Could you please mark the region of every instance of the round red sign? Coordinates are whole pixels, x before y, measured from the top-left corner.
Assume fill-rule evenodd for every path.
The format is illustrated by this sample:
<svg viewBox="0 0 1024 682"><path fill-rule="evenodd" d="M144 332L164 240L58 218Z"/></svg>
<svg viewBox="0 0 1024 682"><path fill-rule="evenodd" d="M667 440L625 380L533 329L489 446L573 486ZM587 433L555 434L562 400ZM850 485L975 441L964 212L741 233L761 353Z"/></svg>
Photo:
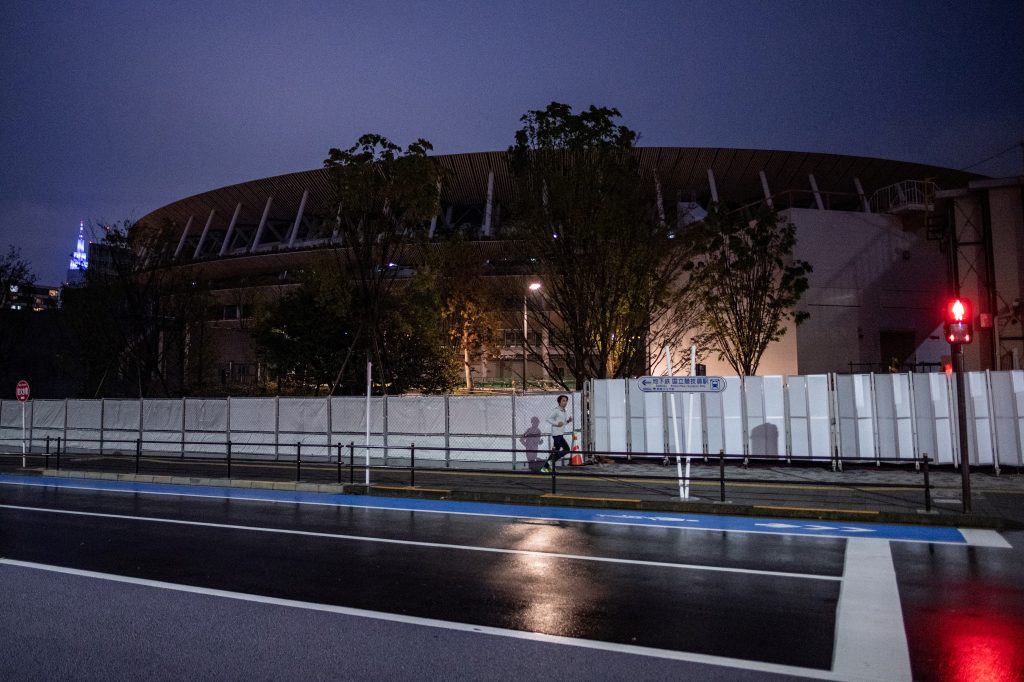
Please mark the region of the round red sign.
<svg viewBox="0 0 1024 682"><path fill-rule="evenodd" d="M30 388L28 382L24 380L20 380L16 386L16 398L20 401L27 401L30 396Z"/></svg>

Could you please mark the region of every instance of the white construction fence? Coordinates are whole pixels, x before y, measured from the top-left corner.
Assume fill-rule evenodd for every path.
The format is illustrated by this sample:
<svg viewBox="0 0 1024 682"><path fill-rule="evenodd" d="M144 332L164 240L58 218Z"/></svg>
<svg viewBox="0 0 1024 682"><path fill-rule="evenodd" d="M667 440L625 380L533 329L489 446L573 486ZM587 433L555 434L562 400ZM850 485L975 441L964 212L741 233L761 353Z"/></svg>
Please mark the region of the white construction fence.
<svg viewBox="0 0 1024 682"><path fill-rule="evenodd" d="M138 441L143 452L216 457L226 457L229 441L232 456L251 458L294 458L299 447L303 458L335 457L338 445L355 444L362 456L367 440L367 414L370 422L369 443L374 458L391 456L406 457L410 443L415 443L417 461L432 460L509 463L520 464L546 454L549 445L547 418L555 410L557 393L524 395L450 396L386 396L369 398L369 412L366 397L182 399L108 400L32 400L24 404L25 426L23 438L22 421L23 404L13 400L0 400L0 451L19 452L24 441L29 452L40 452L60 439L63 452L135 453ZM570 411L580 423L580 394L571 394Z"/></svg>
<svg viewBox="0 0 1024 682"><path fill-rule="evenodd" d="M941 465L959 463L955 378L939 373L892 374L726 377L726 389L720 393L647 393L640 390L636 379L596 380L590 386L589 442L592 450L625 453L725 454L799 459L840 457L845 460L913 460L925 454ZM969 461L977 465L1021 467L1024 458L1024 371L967 372L965 382Z"/></svg>

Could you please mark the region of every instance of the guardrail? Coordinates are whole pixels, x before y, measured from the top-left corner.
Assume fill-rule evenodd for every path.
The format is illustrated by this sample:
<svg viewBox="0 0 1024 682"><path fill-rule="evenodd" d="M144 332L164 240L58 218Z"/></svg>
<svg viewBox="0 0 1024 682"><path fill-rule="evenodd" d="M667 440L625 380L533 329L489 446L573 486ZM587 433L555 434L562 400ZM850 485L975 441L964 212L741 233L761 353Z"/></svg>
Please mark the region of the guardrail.
<svg viewBox="0 0 1024 682"><path fill-rule="evenodd" d="M757 458L720 451L718 455L603 452L580 452L584 465L569 465L569 455L547 473L539 473L548 453L539 450L532 459L524 459L521 451L495 449L389 445L335 444L327 454L319 447L313 453L300 442L288 445L287 451L275 456L235 455L231 440L222 441L224 454L171 454L146 450L147 443L140 439L105 440L106 452L87 448L68 453L60 438L47 439L43 448L24 454L28 468L176 476L336 484L343 486L400 486L416 490L418 480L433 488L500 491L539 495L632 495L646 500L693 499L718 503L779 504L840 504L865 508L933 509L931 459L926 454L912 462L893 459L870 462L846 461L835 455L788 464L784 458ZM0 443L0 468L17 467L24 455L8 441ZM882 480L876 472L884 465L887 471L900 472L898 481ZM665 467L680 462L674 473ZM680 464L688 459L685 476Z"/></svg>

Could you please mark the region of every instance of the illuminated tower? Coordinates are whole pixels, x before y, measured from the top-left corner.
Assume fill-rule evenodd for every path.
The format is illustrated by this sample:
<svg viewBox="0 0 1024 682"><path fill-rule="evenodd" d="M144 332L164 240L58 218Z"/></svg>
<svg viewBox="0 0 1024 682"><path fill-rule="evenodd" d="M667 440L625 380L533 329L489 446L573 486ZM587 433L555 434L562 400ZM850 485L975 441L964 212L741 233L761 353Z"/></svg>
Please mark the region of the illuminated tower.
<svg viewBox="0 0 1024 682"><path fill-rule="evenodd" d="M84 232L84 220L80 223L76 249L70 260L67 276L67 280L68 284L76 284L83 283L85 279L85 272L88 267L88 260Z"/></svg>

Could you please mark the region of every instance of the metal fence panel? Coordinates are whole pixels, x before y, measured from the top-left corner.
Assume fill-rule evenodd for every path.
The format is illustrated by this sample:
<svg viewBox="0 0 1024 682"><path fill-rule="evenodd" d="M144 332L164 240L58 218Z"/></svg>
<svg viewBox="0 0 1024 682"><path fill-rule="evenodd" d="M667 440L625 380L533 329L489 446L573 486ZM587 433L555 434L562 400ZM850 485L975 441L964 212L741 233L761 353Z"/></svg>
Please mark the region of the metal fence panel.
<svg viewBox="0 0 1024 682"><path fill-rule="evenodd" d="M230 424L229 436L232 446L232 454L247 457L276 457L278 450L277 413L277 398L231 398L230 403L230 410L226 421Z"/></svg>
<svg viewBox="0 0 1024 682"><path fill-rule="evenodd" d="M808 394L808 377L788 377L786 384L786 389L788 396L789 412L787 427L789 433L790 455L795 458L809 457L812 453L810 419L810 408Z"/></svg>
<svg viewBox="0 0 1024 682"><path fill-rule="evenodd" d="M135 453L136 441L140 438L141 414L141 402L137 400L104 400L103 405L103 440L106 448L116 453Z"/></svg>
<svg viewBox="0 0 1024 682"><path fill-rule="evenodd" d="M856 458L871 459L875 458L874 417L870 375L837 375L836 380L836 401L839 412L837 416L839 427L840 455L844 458Z"/></svg>
<svg viewBox="0 0 1024 682"><path fill-rule="evenodd" d="M196 399L190 398L185 400L186 448L188 454L194 456L226 455L227 450L228 416L227 401L222 399Z"/></svg>
<svg viewBox="0 0 1024 682"><path fill-rule="evenodd" d="M989 402L989 384L987 372L970 372L965 374L965 391L968 409L967 422L972 464L993 465L995 460L993 433L994 425L991 418Z"/></svg>
<svg viewBox="0 0 1024 682"><path fill-rule="evenodd" d="M362 434L363 438L356 442L364 442L366 429L366 398L355 396L331 397L331 413L332 433L345 435L340 442L348 442L354 436ZM370 397L370 428L371 434L384 434L384 397Z"/></svg>
<svg viewBox="0 0 1024 682"><path fill-rule="evenodd" d="M722 428L725 450L726 454L748 454L747 445L748 447L747 435L744 422L745 404L745 379L740 377L725 377L726 387L724 392L716 394L720 400L722 408Z"/></svg>
<svg viewBox="0 0 1024 682"><path fill-rule="evenodd" d="M449 400L449 427L452 434L492 435L510 437L511 431L511 399L505 395L499 401L487 396L452 396Z"/></svg>
<svg viewBox="0 0 1024 682"><path fill-rule="evenodd" d="M750 420L748 408L748 425L750 429L751 454L759 453L769 456L778 456L786 454L785 386L783 377L770 375L762 377L761 396L760 423L755 423Z"/></svg>
<svg viewBox="0 0 1024 682"><path fill-rule="evenodd" d="M181 400L155 399L142 401L142 426L143 450L150 452L167 452L182 453L184 405Z"/></svg>
<svg viewBox="0 0 1024 682"><path fill-rule="evenodd" d="M103 400L74 400L68 401L67 412L67 431L65 449L70 451L93 450L100 450L101 426L101 416L103 408Z"/></svg>
<svg viewBox="0 0 1024 682"><path fill-rule="evenodd" d="M914 395L915 423L918 436L918 447L921 452L926 453L939 464L954 464L951 412L949 382L945 374L912 374Z"/></svg>
<svg viewBox="0 0 1024 682"><path fill-rule="evenodd" d="M388 429L389 434L417 436L441 435L445 434L445 396L388 396L387 401Z"/></svg>
<svg viewBox="0 0 1024 682"><path fill-rule="evenodd" d="M278 451L286 458L294 458L297 450L296 444L301 444L301 456L324 457L328 456L330 447L329 420L330 405L327 398L280 398L278 427L281 446Z"/></svg>
<svg viewBox="0 0 1024 682"><path fill-rule="evenodd" d="M1024 466L1024 371L1015 370L1006 372L992 372L991 381L997 449L1000 465Z"/></svg>
<svg viewBox="0 0 1024 682"><path fill-rule="evenodd" d="M883 458L915 459L917 455L914 450L914 445L909 374L878 374L874 378L876 425L878 444L878 457Z"/></svg>
<svg viewBox="0 0 1024 682"><path fill-rule="evenodd" d="M64 400L33 400L31 413L32 423L32 438L37 448L43 446L47 438L54 440L58 438L63 438L64 432L65 404ZM55 442L50 448L56 448Z"/></svg>

